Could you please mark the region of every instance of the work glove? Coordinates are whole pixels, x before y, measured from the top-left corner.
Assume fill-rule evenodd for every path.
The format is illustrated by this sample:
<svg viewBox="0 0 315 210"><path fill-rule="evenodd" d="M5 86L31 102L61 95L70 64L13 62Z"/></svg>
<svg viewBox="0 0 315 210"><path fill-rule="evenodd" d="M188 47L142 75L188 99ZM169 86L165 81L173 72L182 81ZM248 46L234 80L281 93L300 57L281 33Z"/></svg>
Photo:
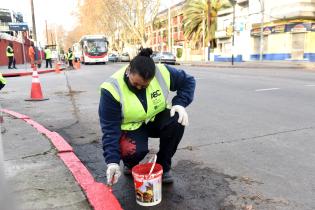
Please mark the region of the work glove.
<svg viewBox="0 0 315 210"><path fill-rule="evenodd" d="M119 164L115 163L109 163L111 164L107 164L107 169L106 173L107 179L107 184L112 185L118 182L119 177L121 176L121 173Z"/></svg>
<svg viewBox="0 0 315 210"><path fill-rule="evenodd" d="M179 105L176 105L172 106L172 107L170 111L170 115L172 118L175 114L175 112L177 112L179 116L178 120L178 124L179 123L184 126L188 126L188 115L184 107Z"/></svg>

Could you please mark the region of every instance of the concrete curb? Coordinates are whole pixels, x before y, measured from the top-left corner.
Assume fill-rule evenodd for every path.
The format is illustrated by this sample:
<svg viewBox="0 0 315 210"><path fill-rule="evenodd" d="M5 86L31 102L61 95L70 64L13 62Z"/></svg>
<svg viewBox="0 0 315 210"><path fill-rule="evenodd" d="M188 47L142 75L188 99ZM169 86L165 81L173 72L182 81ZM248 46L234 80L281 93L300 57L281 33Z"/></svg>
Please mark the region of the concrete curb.
<svg viewBox="0 0 315 210"><path fill-rule="evenodd" d="M2 76L5 77L13 77L28 76L32 75L32 71L28 72L23 72L7 73L3 73ZM38 71L38 74L43 74L48 73L55 72L55 69L49 69L51 70L46 70ZM61 71L62 71L66 68L61 68L60 72Z"/></svg>
<svg viewBox="0 0 315 210"><path fill-rule="evenodd" d="M96 210L123 210L120 204L116 198L105 184L96 182L93 177L88 170L73 152L72 148L58 133L50 131L40 124L33 120L28 116L10 110L4 109L0 109L3 112L22 120L36 128L38 132L43 134L47 136L58 151L58 155L71 172L78 183L83 190L91 206Z"/></svg>
<svg viewBox="0 0 315 210"><path fill-rule="evenodd" d="M263 69L271 68L280 69L296 69L311 70L315 70L315 65L301 65L292 66L270 65L258 65L260 64L254 65L255 64L240 65L236 63L235 65L227 65L229 64L223 65L208 64L196 63L180 63L180 65L185 66L203 67L218 68L253 68L258 69L256 68Z"/></svg>

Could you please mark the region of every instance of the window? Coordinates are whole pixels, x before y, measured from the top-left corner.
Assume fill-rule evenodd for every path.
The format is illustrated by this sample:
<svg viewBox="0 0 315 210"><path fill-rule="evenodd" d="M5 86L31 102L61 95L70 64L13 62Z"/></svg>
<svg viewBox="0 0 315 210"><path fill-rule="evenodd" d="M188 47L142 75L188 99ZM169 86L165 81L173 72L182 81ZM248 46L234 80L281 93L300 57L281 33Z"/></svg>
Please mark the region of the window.
<svg viewBox="0 0 315 210"><path fill-rule="evenodd" d="M177 16L173 18L173 24L175 24L176 26L177 22Z"/></svg>
<svg viewBox="0 0 315 210"><path fill-rule="evenodd" d="M0 14L0 22L2 22L7 23L12 22L11 14L8 10L8 12L6 11L1 11Z"/></svg>

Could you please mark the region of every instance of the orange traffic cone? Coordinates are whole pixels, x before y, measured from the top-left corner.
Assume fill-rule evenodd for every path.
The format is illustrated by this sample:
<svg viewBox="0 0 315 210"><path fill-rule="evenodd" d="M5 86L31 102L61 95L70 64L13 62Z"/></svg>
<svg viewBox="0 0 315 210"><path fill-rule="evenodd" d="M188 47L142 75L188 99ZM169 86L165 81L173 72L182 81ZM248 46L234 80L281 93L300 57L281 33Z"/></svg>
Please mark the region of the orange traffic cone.
<svg viewBox="0 0 315 210"><path fill-rule="evenodd" d="M32 78L31 95L32 96L28 99L25 99L25 101L39 101L48 100L48 98L43 98L42 90L41 89L41 85L39 79L38 73L35 66L34 70L33 68Z"/></svg>
<svg viewBox="0 0 315 210"><path fill-rule="evenodd" d="M56 73L60 73L61 66L60 68L61 65L60 62L57 61L56 63L55 70Z"/></svg>
<svg viewBox="0 0 315 210"><path fill-rule="evenodd" d="M80 68L80 61L78 60L74 62L74 68L77 70L81 69Z"/></svg>

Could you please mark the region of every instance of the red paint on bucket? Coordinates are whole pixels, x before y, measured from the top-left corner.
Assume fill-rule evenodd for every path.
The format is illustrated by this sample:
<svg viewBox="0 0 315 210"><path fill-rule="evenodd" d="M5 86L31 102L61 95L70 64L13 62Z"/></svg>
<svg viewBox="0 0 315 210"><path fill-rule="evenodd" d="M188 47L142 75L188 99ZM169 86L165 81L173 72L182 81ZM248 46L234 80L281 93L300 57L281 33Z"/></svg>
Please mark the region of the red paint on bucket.
<svg viewBox="0 0 315 210"><path fill-rule="evenodd" d="M132 169L132 173L135 173L138 177L145 178L146 178L149 173L151 168L153 164L154 163L146 163L144 164L139 164L133 167ZM158 176L159 174L159 172L163 172L163 169L161 165L156 163L156 164L152 172L151 177L154 178Z"/></svg>

